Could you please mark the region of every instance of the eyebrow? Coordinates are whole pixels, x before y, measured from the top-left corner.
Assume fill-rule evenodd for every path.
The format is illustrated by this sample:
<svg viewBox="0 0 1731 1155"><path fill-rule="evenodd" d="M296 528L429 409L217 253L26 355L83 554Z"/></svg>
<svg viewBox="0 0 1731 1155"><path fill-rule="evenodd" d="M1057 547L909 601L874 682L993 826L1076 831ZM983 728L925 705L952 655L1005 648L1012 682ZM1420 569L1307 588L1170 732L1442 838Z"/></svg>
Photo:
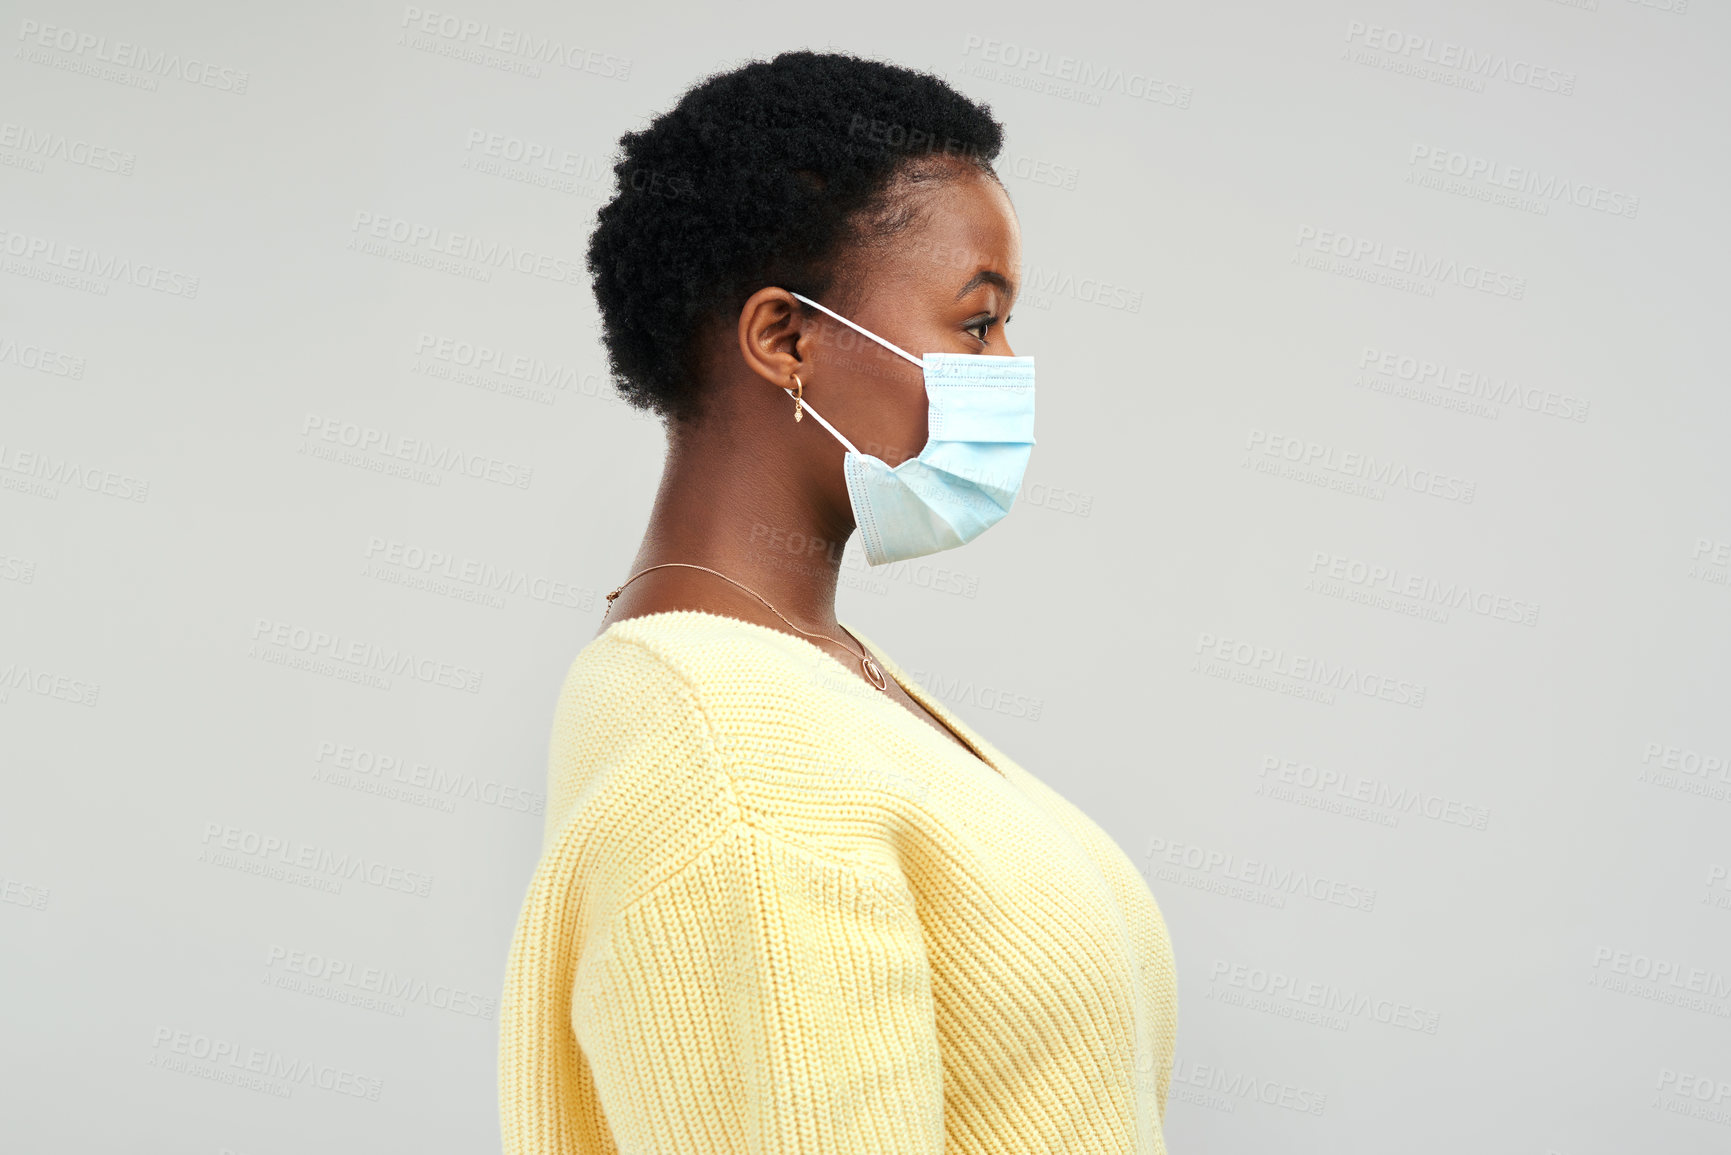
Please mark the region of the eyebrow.
<svg viewBox="0 0 1731 1155"><path fill-rule="evenodd" d="M956 295L956 300L960 300L983 284L992 284L1002 289L1013 298L1016 294L1016 286L1003 275L993 271L982 270L968 280Z"/></svg>

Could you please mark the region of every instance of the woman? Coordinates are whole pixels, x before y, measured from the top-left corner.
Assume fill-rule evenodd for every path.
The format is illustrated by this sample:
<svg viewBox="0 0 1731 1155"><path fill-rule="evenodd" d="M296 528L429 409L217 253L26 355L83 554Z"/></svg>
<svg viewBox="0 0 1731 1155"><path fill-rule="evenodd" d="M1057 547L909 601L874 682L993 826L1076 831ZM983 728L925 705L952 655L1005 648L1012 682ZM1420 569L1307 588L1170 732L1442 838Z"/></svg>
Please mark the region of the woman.
<svg viewBox="0 0 1731 1155"><path fill-rule="evenodd" d="M707 79L647 127L622 138L616 197L602 209L588 256L615 378L626 397L666 418L670 451L643 544L596 637L575 658L560 694L552 737L544 852L516 927L502 1018L500 1090L505 1149L511 1153L1160 1153L1176 1016L1173 958L1160 912L1132 862L1092 821L957 718L834 612L841 547L858 527L871 565L962 545L1010 507L1032 442L1032 358L1014 357L1005 333L1022 258L1016 216L991 167L1002 133L990 113L932 76L848 56L792 52Z"/></svg>

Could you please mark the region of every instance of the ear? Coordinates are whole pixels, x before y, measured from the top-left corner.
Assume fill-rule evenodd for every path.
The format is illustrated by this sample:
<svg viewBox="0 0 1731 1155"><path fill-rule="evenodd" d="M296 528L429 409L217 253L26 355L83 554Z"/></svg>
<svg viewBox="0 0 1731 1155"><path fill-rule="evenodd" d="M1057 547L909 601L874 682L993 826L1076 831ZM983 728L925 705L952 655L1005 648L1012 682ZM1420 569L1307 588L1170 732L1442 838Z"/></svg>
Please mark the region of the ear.
<svg viewBox="0 0 1731 1155"><path fill-rule="evenodd" d="M767 287L757 291L743 304L738 321L738 337L741 354L745 362L757 376L779 388L792 389L794 374L806 374L807 364L804 355L813 335L799 302L786 290L778 287Z"/></svg>

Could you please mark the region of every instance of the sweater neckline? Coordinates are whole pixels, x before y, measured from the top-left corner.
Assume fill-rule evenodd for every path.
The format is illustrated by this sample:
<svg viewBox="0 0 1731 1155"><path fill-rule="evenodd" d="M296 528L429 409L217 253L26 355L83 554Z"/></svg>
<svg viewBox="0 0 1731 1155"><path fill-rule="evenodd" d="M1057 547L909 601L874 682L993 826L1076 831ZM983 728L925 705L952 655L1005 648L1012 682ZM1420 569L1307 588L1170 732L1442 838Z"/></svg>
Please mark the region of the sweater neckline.
<svg viewBox="0 0 1731 1155"><path fill-rule="evenodd" d="M881 667L906 693L953 733L976 759L1008 781L1008 771L988 754L989 744L934 696L905 676L898 664L891 659L868 637L838 617L838 624L862 644ZM656 611L608 625L607 630L657 618L697 617L726 623L731 626L784 641L816 658L843 668L849 678L856 677L837 657L808 640L789 632L731 616L693 609ZM897 713L929 731L929 725L912 716L902 705L885 697L881 701Z"/></svg>

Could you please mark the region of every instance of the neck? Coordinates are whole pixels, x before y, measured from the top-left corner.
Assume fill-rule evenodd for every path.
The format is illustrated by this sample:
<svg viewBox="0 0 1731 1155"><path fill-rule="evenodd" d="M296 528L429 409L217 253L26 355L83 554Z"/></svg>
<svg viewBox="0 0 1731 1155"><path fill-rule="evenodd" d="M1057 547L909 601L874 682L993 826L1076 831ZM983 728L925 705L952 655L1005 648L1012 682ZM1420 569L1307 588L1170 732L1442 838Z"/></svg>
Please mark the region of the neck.
<svg viewBox="0 0 1731 1155"><path fill-rule="evenodd" d="M851 509L834 509L821 493L783 465L773 447L725 428L686 432L675 425L669 431L669 450L646 532L630 573L661 563L679 562L710 567L753 591L802 628L833 633L836 629L835 594L845 545L854 528ZM741 598L760 606L750 595L712 575L674 568L655 573L680 600L706 598L713 589L718 604L732 606ZM634 584L645 585L656 578L645 578Z"/></svg>

